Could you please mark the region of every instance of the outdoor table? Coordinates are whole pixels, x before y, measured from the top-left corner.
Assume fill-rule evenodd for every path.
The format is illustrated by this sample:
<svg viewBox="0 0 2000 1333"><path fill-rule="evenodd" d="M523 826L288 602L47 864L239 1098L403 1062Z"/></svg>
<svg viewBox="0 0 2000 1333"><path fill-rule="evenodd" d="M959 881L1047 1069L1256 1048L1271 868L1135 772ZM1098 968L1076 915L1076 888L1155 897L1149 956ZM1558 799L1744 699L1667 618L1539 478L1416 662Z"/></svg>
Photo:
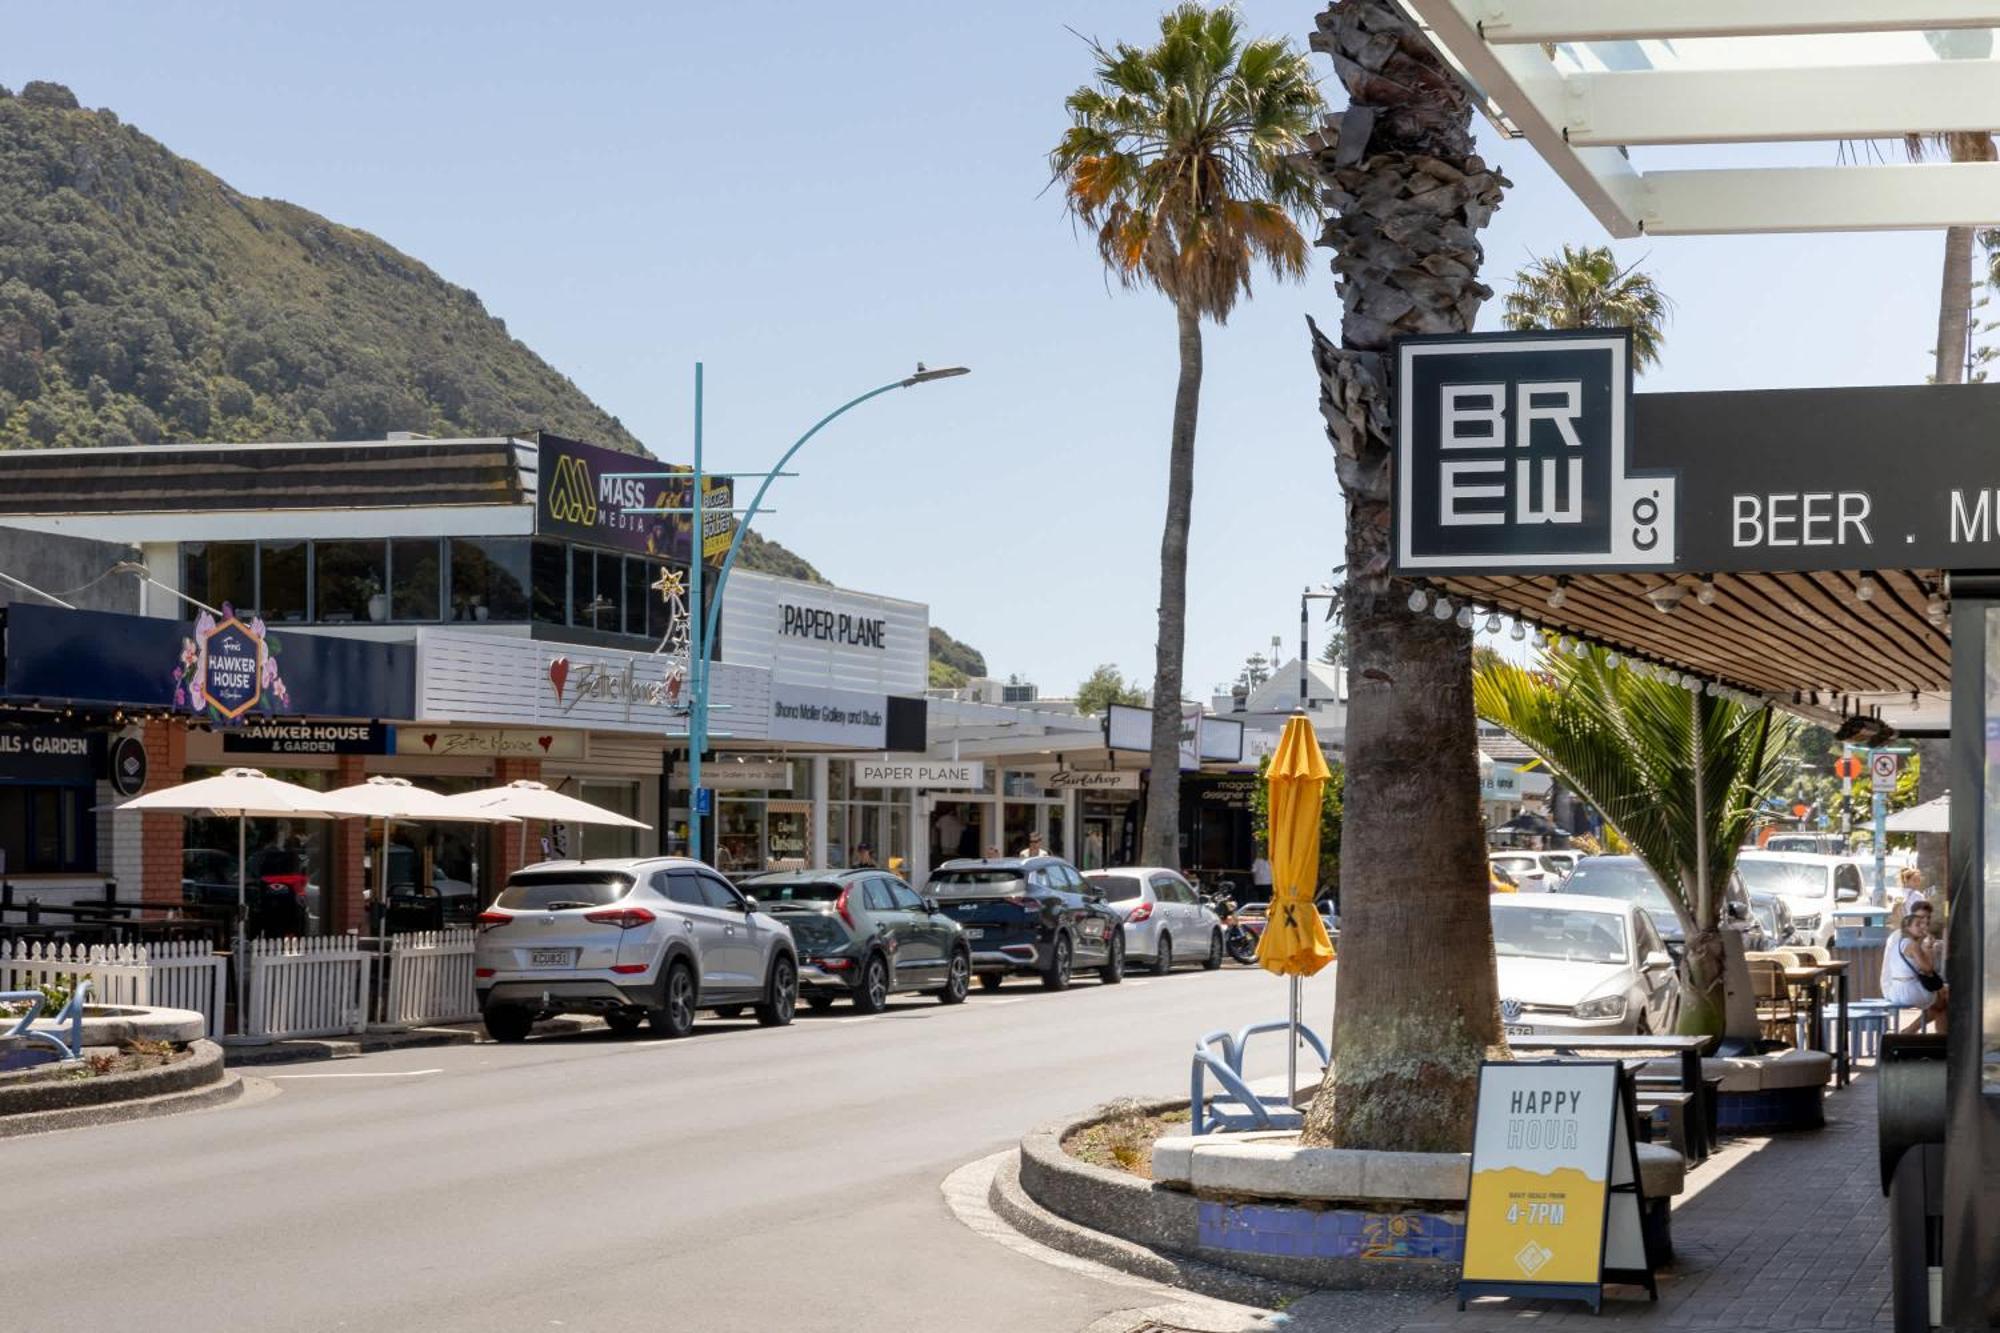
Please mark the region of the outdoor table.
<svg viewBox="0 0 2000 1333"><path fill-rule="evenodd" d="M1833 960L1828 963L1786 968L1783 973L1789 986L1810 988L1811 1022L1810 1049L1824 1050L1823 1018L1825 987L1830 980L1834 983L1836 1024L1834 1059L1838 1085L1844 1087L1850 1082L1850 1060L1848 1031L1849 1005L1848 960Z"/></svg>
<svg viewBox="0 0 2000 1333"><path fill-rule="evenodd" d="M1706 1156L1710 1146L1707 1140L1707 1101L1701 1061L1703 1055L1717 1040L1711 1035L1650 1034L1646 1035L1607 1035L1580 1033L1572 1035L1509 1036L1509 1048L1520 1053L1544 1052L1572 1056L1584 1051L1604 1051L1622 1058L1629 1055L1676 1055L1680 1058L1681 1090L1692 1095L1692 1104L1699 1113L1690 1117L1688 1135L1691 1155L1696 1161Z"/></svg>

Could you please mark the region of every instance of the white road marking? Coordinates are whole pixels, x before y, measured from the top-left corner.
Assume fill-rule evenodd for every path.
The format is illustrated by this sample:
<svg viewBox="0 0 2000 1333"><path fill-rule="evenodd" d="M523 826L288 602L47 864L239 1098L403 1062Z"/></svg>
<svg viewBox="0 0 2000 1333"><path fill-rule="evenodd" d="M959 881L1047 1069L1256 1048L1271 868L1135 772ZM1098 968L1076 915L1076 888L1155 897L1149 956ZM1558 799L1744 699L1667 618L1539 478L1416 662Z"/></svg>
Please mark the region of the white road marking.
<svg viewBox="0 0 2000 1333"><path fill-rule="evenodd" d="M368 1071L329 1073L263 1075L273 1081L282 1080L372 1078L416 1077L444 1073L442 1067L410 1071Z"/></svg>

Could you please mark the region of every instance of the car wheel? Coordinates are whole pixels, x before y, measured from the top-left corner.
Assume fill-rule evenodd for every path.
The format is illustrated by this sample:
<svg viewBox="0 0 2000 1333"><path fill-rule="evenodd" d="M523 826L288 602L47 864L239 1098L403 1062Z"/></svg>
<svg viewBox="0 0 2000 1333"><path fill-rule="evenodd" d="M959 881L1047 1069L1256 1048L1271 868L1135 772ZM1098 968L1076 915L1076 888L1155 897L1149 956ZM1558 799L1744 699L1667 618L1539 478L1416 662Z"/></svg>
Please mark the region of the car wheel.
<svg viewBox="0 0 2000 1333"><path fill-rule="evenodd" d="M528 1009L509 1005L490 1008L484 1012L483 1019L487 1032L497 1043L516 1043L524 1041L532 1030L533 1014Z"/></svg>
<svg viewBox="0 0 2000 1333"><path fill-rule="evenodd" d="M773 962L766 993L766 999L755 1006L755 1016L760 1025L768 1027L782 1027L790 1024L795 1016L798 993L798 979L796 965L789 956L781 954Z"/></svg>
<svg viewBox="0 0 2000 1333"><path fill-rule="evenodd" d="M1173 965L1173 949L1171 937L1163 932L1159 938L1153 969L1156 975L1165 975L1171 972Z"/></svg>
<svg viewBox="0 0 2000 1333"><path fill-rule="evenodd" d="M946 983L936 994L941 1003L951 1005L963 1003L968 996L970 973L969 957L962 951L954 951L950 957Z"/></svg>
<svg viewBox="0 0 2000 1333"><path fill-rule="evenodd" d="M645 1019L643 1011L622 1009L608 1012L604 1016L604 1020L612 1033L621 1036L629 1036L639 1031Z"/></svg>
<svg viewBox="0 0 2000 1333"><path fill-rule="evenodd" d="M834 1006L837 1000L837 996L821 991L814 991L806 995L806 1002L810 1010L815 1013L822 1013L830 1011Z"/></svg>
<svg viewBox="0 0 2000 1333"><path fill-rule="evenodd" d="M998 973L980 973L977 978L982 989L988 991L997 991L1004 985L1005 977Z"/></svg>
<svg viewBox="0 0 2000 1333"><path fill-rule="evenodd" d="M887 966L880 953L869 956L857 981L853 997L855 1008L861 1013L876 1014L885 1010L888 1001L889 985Z"/></svg>
<svg viewBox="0 0 2000 1333"><path fill-rule="evenodd" d="M1073 963L1073 946L1067 934L1059 934L1052 947L1050 966L1040 975L1044 990L1059 991L1067 989L1071 982Z"/></svg>
<svg viewBox="0 0 2000 1333"><path fill-rule="evenodd" d="M1224 949L1222 932L1218 929L1211 932L1210 947L1203 964L1205 970L1217 970L1222 966L1224 955Z"/></svg>
<svg viewBox="0 0 2000 1333"><path fill-rule="evenodd" d="M1122 929L1114 926L1107 961L1098 973L1102 984L1114 985L1122 982L1125 966L1125 947L1123 943Z"/></svg>
<svg viewBox="0 0 2000 1333"><path fill-rule="evenodd" d="M677 961L670 965L663 986L663 1005L648 1012L649 1021L656 1032L668 1038L679 1038L688 1035L694 1027L697 990L693 972L685 962Z"/></svg>
<svg viewBox="0 0 2000 1333"><path fill-rule="evenodd" d="M725 1019L735 1019L740 1017L744 1011L745 1006L739 1004L715 1006L713 1012L719 1017Z"/></svg>

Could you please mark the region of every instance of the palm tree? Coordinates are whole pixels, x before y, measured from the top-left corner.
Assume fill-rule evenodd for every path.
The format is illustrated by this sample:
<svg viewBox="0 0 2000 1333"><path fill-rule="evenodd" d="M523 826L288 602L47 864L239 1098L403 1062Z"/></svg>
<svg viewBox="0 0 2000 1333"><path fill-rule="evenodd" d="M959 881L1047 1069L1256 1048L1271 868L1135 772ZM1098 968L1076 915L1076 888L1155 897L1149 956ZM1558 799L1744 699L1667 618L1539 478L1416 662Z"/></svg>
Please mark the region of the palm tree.
<svg viewBox="0 0 2000 1333"><path fill-rule="evenodd" d="M1676 910L1687 944L1681 1011L1681 1030L1756 1038L1754 1011L1740 947L1726 947L1740 936L1721 927L1724 892L1753 814L1786 775L1792 720L1776 720L1768 707L1746 705L1639 670L1614 668L1615 655L1594 648L1579 655L1546 651L1534 672L1492 656L1475 669L1474 692L1479 715L1513 733L1547 764L1552 773L1596 808L1656 876Z"/></svg>
<svg viewBox="0 0 2000 1333"><path fill-rule="evenodd" d="M1514 290L1506 296L1502 321L1508 329L1533 330L1630 327L1635 369L1643 370L1657 364L1672 304L1647 273L1638 272L1636 264L1620 269L1609 247L1564 247L1558 256L1537 259L1516 273Z"/></svg>
<svg viewBox="0 0 2000 1333"><path fill-rule="evenodd" d="M1223 323L1238 301L1250 296L1252 275L1260 264L1281 280L1305 277L1309 247L1295 220L1317 217L1312 173L1297 155L1322 110L1321 98L1305 57L1283 39L1246 40L1236 11L1184 2L1161 17L1158 42L1148 47L1091 43L1096 79L1065 101L1071 122L1049 159L1072 216L1095 230L1100 257L1123 287L1153 286L1172 302L1178 325L1179 375L1170 436L1167 509L1162 539L1150 773L1143 860L1178 867L1179 780L1187 551L1191 512L1194 447L1202 372L1202 319Z"/></svg>
<svg viewBox="0 0 2000 1333"><path fill-rule="evenodd" d="M1344 310L1338 344L1311 327L1321 404L1345 501L1346 576L1341 593L1350 686L1340 879L1343 926L1335 1018L1336 1059L1306 1116L1306 1142L1387 1150L1467 1150L1479 1063L1502 1043L1494 972L1471 685L1471 630L1410 607L1410 587L1389 576L1390 343L1398 335L1468 332L1491 290L1477 280L1484 255L1476 237L1500 201L1506 181L1474 152L1469 93L1392 0L1337 0L1318 15L1312 47L1332 57L1350 103L1314 140L1314 160L1330 215L1320 241L1331 249Z"/></svg>

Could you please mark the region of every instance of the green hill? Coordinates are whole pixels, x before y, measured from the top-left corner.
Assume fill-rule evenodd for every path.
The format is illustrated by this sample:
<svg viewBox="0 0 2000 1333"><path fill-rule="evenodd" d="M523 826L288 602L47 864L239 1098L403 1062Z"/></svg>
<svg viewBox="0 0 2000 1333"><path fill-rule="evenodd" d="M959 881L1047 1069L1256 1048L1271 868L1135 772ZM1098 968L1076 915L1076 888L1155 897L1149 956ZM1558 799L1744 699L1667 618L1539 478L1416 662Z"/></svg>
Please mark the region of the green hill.
<svg viewBox="0 0 2000 1333"><path fill-rule="evenodd" d="M273 441L380 438L393 430L468 437L544 429L632 452L645 452L640 440L486 311L479 298L375 237L279 200L249 198L104 110L85 110L63 85L31 81L17 95L0 86L0 448L85 447L195 441ZM741 554L743 567L816 582L827 580L805 559L752 531ZM960 668L979 656L946 637L948 655Z"/></svg>

